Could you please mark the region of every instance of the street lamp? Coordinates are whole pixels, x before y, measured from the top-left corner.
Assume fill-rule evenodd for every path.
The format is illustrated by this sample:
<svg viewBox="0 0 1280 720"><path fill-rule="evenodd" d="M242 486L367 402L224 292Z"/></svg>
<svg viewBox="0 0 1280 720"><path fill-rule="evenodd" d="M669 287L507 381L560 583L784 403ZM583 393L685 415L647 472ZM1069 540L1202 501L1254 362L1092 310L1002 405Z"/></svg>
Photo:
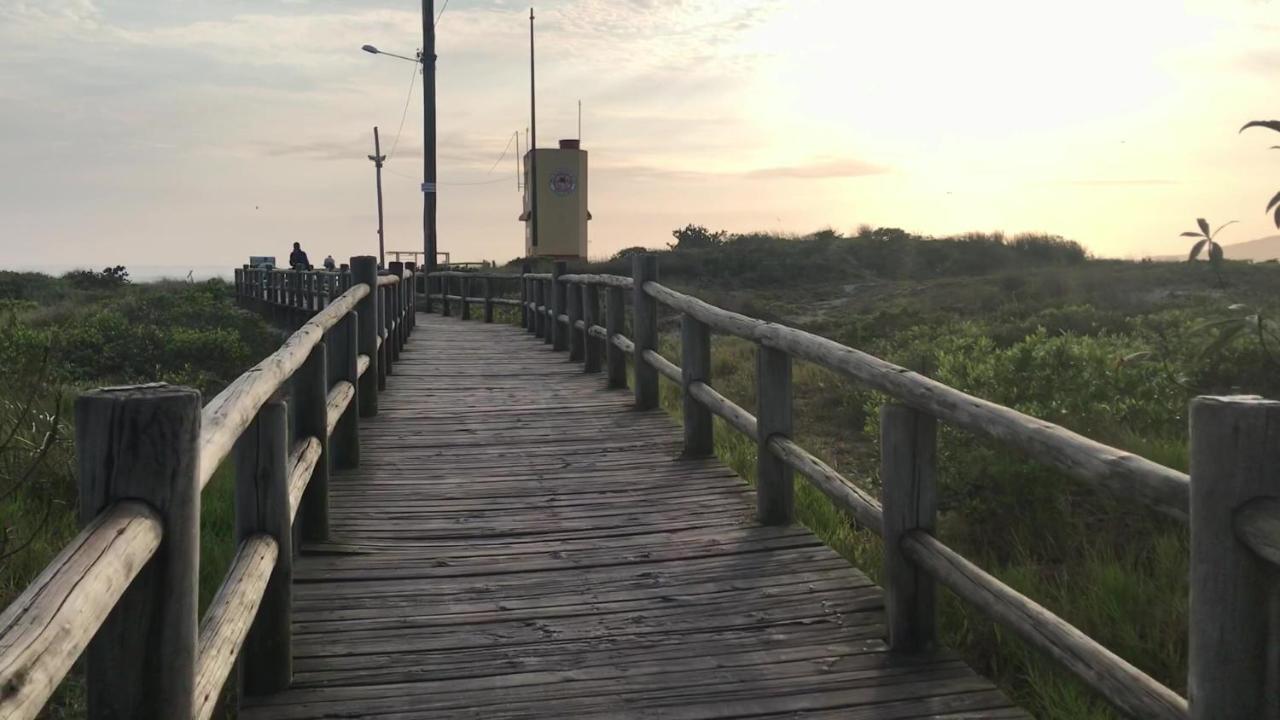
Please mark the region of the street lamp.
<svg viewBox="0 0 1280 720"><path fill-rule="evenodd" d="M424 263L427 273L436 270L437 243L436 222L437 209L435 77L435 61L434 0L422 0L423 49L416 58L383 51L372 45L363 45L362 50L371 54L384 55L421 64L423 73L424 114L423 118L424 136L424 181L421 186L424 197L423 224L424 240Z"/></svg>

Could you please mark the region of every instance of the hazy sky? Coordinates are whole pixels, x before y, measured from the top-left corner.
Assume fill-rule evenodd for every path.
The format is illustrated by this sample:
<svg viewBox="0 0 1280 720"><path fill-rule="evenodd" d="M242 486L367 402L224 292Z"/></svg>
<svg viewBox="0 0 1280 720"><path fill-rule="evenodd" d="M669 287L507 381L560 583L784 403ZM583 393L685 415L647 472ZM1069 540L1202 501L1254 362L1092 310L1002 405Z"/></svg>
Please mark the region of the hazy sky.
<svg viewBox="0 0 1280 720"><path fill-rule="evenodd" d="M863 222L940 235L971 230L1047 231L1079 240L1100 256L1181 253L1196 216L1241 221L1223 234L1227 244L1272 234L1262 207L1280 184L1280 137L1266 130L1236 131L1247 120L1280 117L1280 2L1265 0L1144 0L867 2L854 0L548 0L538 3L540 145L576 135L576 102L582 99L584 147L591 152L591 255L670 241L670 229L692 222L729 230L850 231ZM386 150L395 140L414 65L360 52L363 43L411 55L420 44L419 4L409 0L0 0L0 266L45 264L236 265L252 254L285 255L290 242L341 258L376 251L371 127L379 124ZM500 0L451 0L438 25L440 247L460 259L511 259L523 251L513 153L490 172L513 132L527 125L527 4ZM421 84L385 176L388 248L421 249Z"/></svg>

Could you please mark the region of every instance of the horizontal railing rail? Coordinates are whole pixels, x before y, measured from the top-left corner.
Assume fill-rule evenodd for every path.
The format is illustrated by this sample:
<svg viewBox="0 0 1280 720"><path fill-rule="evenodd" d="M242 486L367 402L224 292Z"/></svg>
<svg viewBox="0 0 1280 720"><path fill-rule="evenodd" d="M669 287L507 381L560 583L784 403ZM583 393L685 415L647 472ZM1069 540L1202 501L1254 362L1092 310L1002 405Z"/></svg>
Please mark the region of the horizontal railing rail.
<svg viewBox="0 0 1280 720"><path fill-rule="evenodd" d="M655 256L636 255L632 277L567 273L563 262L552 272L494 276L519 285L522 327L597 373L604 354L610 388L626 388L628 358L634 369L633 390L637 409L657 408L660 377L680 387L686 456L711 454L714 416L757 443L757 510L764 523L787 523L793 519L792 473L799 473L860 524L879 533L885 542L884 576L889 647L900 652L927 651L936 644L935 585L939 583L1056 661L1128 716L1147 718L1275 717L1267 699L1275 695L1266 660L1280 635L1268 613L1268 588L1280 556L1280 445L1265 429L1280 427L1280 404L1255 398L1199 398L1192 403L1192 469L1189 475L1004 406L974 396L813 333L727 311L659 283ZM1001 443L1091 486L1192 524L1191 661L1188 673L1191 703L1060 618L977 567L933 536L936 507L936 424L938 420ZM791 360L811 362L888 396L880 424L882 498L876 499L791 439ZM754 415L715 390L711 382L710 341L712 331L750 341L757 347L757 411ZM680 364L658 353L658 306L680 314ZM629 301L631 336L624 335ZM456 302L471 303L464 290Z"/></svg>
<svg viewBox="0 0 1280 720"><path fill-rule="evenodd" d="M76 434L82 530L0 616L0 718L23 720L36 717L78 658L85 657L88 718L211 718L237 662L243 665L241 696L284 690L292 679L291 600L293 537L312 543L327 540L329 468L354 468L359 462L358 418L377 414L377 395L413 328L417 305L413 270L395 262L380 276L373 257L360 257L342 272L237 269L236 301L294 330L278 350L245 373L201 408L198 391L158 384L103 389L82 395L76 402ZM202 621L196 616L200 495L221 464L234 459L236 554Z"/></svg>

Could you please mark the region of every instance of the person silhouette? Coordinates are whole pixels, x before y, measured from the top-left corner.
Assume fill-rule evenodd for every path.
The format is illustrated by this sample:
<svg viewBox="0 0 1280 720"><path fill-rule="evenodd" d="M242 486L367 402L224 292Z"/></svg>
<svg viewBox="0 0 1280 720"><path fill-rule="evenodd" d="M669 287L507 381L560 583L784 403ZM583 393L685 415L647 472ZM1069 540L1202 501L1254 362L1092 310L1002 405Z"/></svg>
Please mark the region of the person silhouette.
<svg viewBox="0 0 1280 720"><path fill-rule="evenodd" d="M295 242L289 258L289 263L291 268L296 269L306 270L310 268L309 260L307 254L300 248L300 243Z"/></svg>

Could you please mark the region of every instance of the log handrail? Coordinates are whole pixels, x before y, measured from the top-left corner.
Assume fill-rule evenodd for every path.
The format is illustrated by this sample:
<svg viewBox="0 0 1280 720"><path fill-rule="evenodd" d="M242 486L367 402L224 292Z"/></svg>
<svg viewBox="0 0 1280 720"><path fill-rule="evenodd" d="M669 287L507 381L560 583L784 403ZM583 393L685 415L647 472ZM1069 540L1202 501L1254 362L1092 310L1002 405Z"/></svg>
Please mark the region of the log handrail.
<svg viewBox="0 0 1280 720"><path fill-rule="evenodd" d="M296 515L304 540L326 539L328 466L353 467L358 458L357 417L376 414L376 393L414 327L417 308L414 269L393 263L389 274L379 275L373 258L362 256L341 272L240 268L235 271L235 301L293 330L281 347L231 383L201 408L197 391L157 384L94 391L76 401L83 529L0 616L0 718L34 719L78 657L88 656L89 718L136 716L210 718L245 644L268 648L268 672L245 672L245 692L275 692L290 683L290 624L286 589L291 582L292 528ZM233 450L236 454L238 553L198 628L194 597L199 494ZM286 451L288 425L281 393L296 395L301 430L311 430ZM140 642L120 643L125 636L143 636Z"/></svg>
<svg viewBox="0 0 1280 720"><path fill-rule="evenodd" d="M1280 404L1253 398L1200 398L1192 403L1192 472L1187 474L967 393L812 333L728 311L659 284L653 255L634 256L634 277L566 272L562 262L550 273L525 273L520 276L524 328L577 358L583 342L599 342L609 354L609 387L627 387L626 359L632 360L637 410L656 408L659 377L675 383L682 390L686 455L705 454L710 446L710 413L758 444L758 509L762 523L791 521L791 472L799 473L861 525L887 537L885 555L890 645L902 652L931 648L935 641L934 585L939 582L1053 658L1123 712L1136 716L1165 718L1260 717L1271 687L1264 648L1280 644L1280 629L1271 626L1263 590L1280 559L1280 448L1269 428L1280 427ZM1201 518L1193 539L1192 596L1190 702L960 556L933 537L937 420L995 440L1069 476L1181 520ZM790 438L791 358L812 362L889 396L891 420L881 420L883 501L876 499ZM711 386L708 335L710 330L752 341L760 355L757 394L767 414L767 424L719 393ZM657 305L676 311L682 318L681 361L675 363L657 351ZM565 313L563 300L596 297L575 288L607 288L606 326L590 322L573 306ZM1247 660L1232 660L1232 639L1250 635ZM626 295L631 295L633 337L622 335ZM1196 536L1217 538L1213 547ZM600 368L584 361L585 372Z"/></svg>

